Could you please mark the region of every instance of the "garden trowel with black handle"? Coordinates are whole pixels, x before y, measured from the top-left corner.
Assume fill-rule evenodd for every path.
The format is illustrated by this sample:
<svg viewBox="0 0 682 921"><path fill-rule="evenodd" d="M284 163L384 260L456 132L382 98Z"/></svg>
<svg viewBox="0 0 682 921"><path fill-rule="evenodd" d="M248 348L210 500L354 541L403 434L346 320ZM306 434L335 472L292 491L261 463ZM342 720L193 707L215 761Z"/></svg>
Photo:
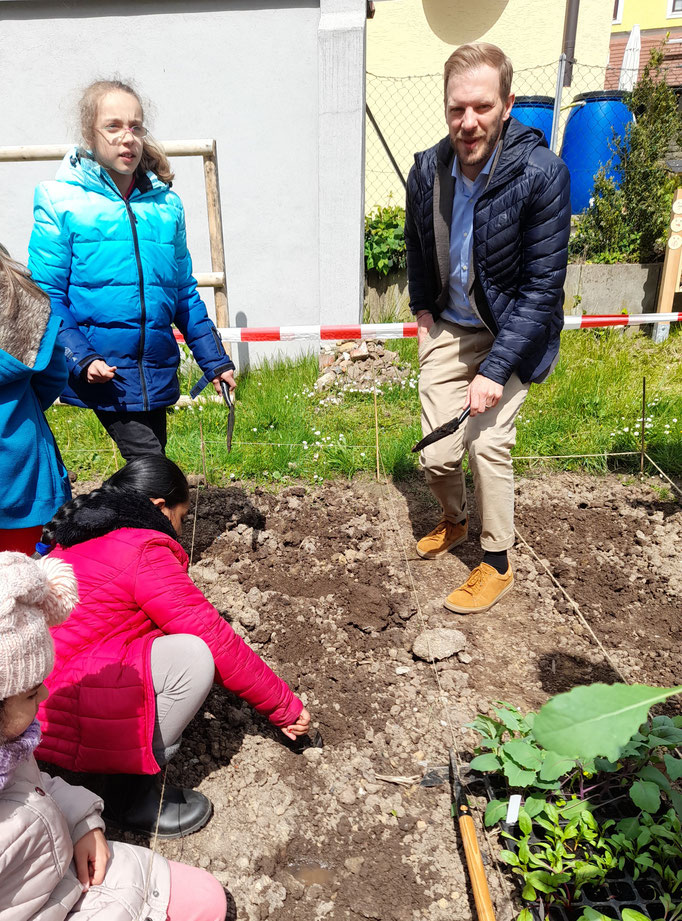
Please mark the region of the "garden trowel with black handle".
<svg viewBox="0 0 682 921"><path fill-rule="evenodd" d="M234 401L230 391L229 385L221 378L220 385L223 398L228 408L228 417L226 439L226 443L228 454L231 450L235 416L235 410Z"/></svg>

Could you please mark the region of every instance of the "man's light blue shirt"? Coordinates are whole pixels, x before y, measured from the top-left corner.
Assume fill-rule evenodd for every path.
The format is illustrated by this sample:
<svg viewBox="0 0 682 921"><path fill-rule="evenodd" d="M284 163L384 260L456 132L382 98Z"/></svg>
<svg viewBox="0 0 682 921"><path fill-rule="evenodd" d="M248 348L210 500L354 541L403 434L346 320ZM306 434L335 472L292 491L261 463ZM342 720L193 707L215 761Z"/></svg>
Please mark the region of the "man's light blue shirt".
<svg viewBox="0 0 682 921"><path fill-rule="evenodd" d="M450 267L449 286L449 304L442 314L443 318L459 325L482 328L484 325L472 305L469 295L473 265L473 221L475 204L486 187L496 151L495 149L475 180L471 181L461 173L457 157L455 155L452 170L455 184L450 232L449 263Z"/></svg>

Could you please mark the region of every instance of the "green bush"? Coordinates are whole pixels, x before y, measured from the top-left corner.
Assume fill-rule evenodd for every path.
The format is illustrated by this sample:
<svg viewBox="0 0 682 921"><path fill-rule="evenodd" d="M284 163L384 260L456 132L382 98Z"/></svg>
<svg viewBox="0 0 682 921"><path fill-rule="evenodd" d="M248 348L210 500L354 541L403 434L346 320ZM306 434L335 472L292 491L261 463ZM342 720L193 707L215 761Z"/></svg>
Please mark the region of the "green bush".
<svg viewBox="0 0 682 921"><path fill-rule="evenodd" d="M388 207L378 207L365 217L365 262L366 270L373 270L382 275L388 275L390 272L406 268L406 255L404 234L405 212L401 206L390 206Z"/></svg>
<svg viewBox="0 0 682 921"><path fill-rule="evenodd" d="M596 174L593 199L589 209L577 219L576 232L570 243L570 255L581 260L600 263L657 261L663 258L673 194L681 178L670 173L664 162L672 147L682 142L682 120L679 115L675 93L665 82L663 50L661 46L653 49L642 76L632 92L624 99L635 117L635 122L628 126L624 137L612 140L613 159ZM607 175L611 171L617 176L617 182Z"/></svg>

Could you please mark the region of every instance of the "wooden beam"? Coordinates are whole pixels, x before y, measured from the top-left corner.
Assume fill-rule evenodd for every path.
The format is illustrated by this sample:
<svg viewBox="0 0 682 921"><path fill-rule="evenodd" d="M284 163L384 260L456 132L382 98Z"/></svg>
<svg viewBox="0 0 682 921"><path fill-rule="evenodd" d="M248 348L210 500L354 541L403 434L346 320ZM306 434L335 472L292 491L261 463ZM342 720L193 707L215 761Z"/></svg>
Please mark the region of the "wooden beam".
<svg viewBox="0 0 682 921"><path fill-rule="evenodd" d="M0 162L16 162L60 160L73 148L73 144L59 145L29 145L0 147ZM215 142L211 139L159 142L167 156L172 157L195 156L209 156L213 154L215 149Z"/></svg>
<svg viewBox="0 0 682 921"><path fill-rule="evenodd" d="M663 267L660 282L656 309L658 313L668 313L672 311L674 296L680 289L682 261L682 188L678 188L675 193L672 206L669 237L667 242ZM654 325L653 337L655 342L660 342L667 338L669 331L669 324L661 323Z"/></svg>

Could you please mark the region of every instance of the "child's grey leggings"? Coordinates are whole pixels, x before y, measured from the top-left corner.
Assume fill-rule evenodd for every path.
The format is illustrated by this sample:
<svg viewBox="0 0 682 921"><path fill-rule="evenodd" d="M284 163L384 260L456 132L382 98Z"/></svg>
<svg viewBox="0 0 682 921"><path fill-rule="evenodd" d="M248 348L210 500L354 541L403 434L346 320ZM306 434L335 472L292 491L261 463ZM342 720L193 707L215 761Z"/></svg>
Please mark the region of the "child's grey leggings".
<svg viewBox="0 0 682 921"><path fill-rule="evenodd" d="M215 667L213 656L206 643L198 637L188 634L174 634L157 638L151 644L151 669L156 698L156 714L152 748L157 761L162 767L177 752L183 731L202 705L214 681Z"/></svg>

